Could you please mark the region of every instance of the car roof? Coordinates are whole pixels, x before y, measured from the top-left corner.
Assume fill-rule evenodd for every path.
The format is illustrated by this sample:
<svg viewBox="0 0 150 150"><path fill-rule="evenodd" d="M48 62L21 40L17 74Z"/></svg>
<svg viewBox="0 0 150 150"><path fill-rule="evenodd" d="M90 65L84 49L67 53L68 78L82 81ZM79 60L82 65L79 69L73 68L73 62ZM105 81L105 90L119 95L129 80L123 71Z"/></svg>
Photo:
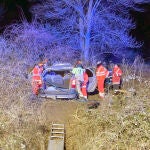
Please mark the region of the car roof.
<svg viewBox="0 0 150 150"><path fill-rule="evenodd" d="M72 65L69 63L56 63L54 64L46 69L49 69L47 70L58 71L71 70L73 69L73 65Z"/></svg>

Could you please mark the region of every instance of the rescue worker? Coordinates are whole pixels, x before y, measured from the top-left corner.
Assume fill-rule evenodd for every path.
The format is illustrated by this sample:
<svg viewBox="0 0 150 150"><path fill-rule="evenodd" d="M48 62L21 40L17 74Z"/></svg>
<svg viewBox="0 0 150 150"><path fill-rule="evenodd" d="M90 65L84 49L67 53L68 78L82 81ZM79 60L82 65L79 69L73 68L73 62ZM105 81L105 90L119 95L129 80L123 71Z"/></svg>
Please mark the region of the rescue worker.
<svg viewBox="0 0 150 150"><path fill-rule="evenodd" d="M83 83L84 79L83 75L84 71L83 67L81 63L81 61L77 61L76 65L75 66L72 71L72 72L74 75L75 79L76 89L78 93L80 98L84 96L83 95L81 89L82 81Z"/></svg>
<svg viewBox="0 0 150 150"><path fill-rule="evenodd" d="M121 81L122 71L119 65L117 64L115 64L113 70L112 79L113 89L115 90L119 90L120 89Z"/></svg>
<svg viewBox="0 0 150 150"><path fill-rule="evenodd" d="M83 74L84 81L82 83L81 90L84 98L87 99L87 90L88 82L89 78L88 80L88 75L86 71L86 68Z"/></svg>
<svg viewBox="0 0 150 150"><path fill-rule="evenodd" d="M39 90L42 86L42 79L41 75L43 71L43 63L39 63L38 65L35 65L32 71L32 90L33 94L38 95L39 94Z"/></svg>
<svg viewBox="0 0 150 150"><path fill-rule="evenodd" d="M101 61L98 61L97 64L96 72L96 76L98 84L98 89L100 98L104 99L104 94L105 96L104 89L104 82L107 77L108 77L109 73L109 72L103 65Z"/></svg>

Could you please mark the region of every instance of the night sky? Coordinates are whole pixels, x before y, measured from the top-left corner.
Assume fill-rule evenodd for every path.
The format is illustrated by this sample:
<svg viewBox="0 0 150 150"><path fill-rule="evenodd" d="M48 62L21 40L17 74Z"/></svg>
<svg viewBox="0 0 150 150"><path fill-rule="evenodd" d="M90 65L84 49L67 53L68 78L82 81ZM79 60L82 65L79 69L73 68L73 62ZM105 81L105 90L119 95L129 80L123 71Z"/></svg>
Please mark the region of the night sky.
<svg viewBox="0 0 150 150"><path fill-rule="evenodd" d="M134 29L131 33L135 38L136 36L137 41L141 41L145 43L144 44L142 48L143 52L143 57L149 59L150 61L150 3L141 7L145 8L145 12L136 12L132 11L131 14L135 21L137 25L136 29ZM29 11L29 8L36 3L26 1L28 0L0 0L0 5L2 5L5 9L6 11L0 21L0 31L2 32L5 28L5 26L10 24L13 22L20 21L20 15L22 11L23 11L28 21L31 21L32 16L31 15Z"/></svg>

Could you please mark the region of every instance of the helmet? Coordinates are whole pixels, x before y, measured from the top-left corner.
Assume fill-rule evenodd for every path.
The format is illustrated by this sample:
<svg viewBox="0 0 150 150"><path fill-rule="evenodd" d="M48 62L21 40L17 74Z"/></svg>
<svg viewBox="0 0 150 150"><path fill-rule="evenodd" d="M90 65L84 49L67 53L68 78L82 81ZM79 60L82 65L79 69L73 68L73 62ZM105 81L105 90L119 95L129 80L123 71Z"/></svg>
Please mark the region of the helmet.
<svg viewBox="0 0 150 150"><path fill-rule="evenodd" d="M98 65L102 64L102 61L98 61L97 64Z"/></svg>

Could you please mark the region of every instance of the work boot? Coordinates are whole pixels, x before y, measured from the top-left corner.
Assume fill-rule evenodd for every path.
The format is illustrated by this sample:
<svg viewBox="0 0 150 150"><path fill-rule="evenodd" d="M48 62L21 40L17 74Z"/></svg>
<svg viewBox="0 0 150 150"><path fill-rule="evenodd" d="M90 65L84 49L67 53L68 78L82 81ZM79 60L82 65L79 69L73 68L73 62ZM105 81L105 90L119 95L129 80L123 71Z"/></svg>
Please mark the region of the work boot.
<svg viewBox="0 0 150 150"><path fill-rule="evenodd" d="M79 98L84 98L83 94L80 93L79 96Z"/></svg>
<svg viewBox="0 0 150 150"><path fill-rule="evenodd" d="M82 97L83 98L79 98L78 101L83 102L88 102L88 99L86 99Z"/></svg>
<svg viewBox="0 0 150 150"><path fill-rule="evenodd" d="M86 98L81 94L79 94L78 101L83 102L87 102L88 100L86 96Z"/></svg>
<svg viewBox="0 0 150 150"><path fill-rule="evenodd" d="M83 98L85 101L89 101L88 100L87 96L83 96Z"/></svg>

